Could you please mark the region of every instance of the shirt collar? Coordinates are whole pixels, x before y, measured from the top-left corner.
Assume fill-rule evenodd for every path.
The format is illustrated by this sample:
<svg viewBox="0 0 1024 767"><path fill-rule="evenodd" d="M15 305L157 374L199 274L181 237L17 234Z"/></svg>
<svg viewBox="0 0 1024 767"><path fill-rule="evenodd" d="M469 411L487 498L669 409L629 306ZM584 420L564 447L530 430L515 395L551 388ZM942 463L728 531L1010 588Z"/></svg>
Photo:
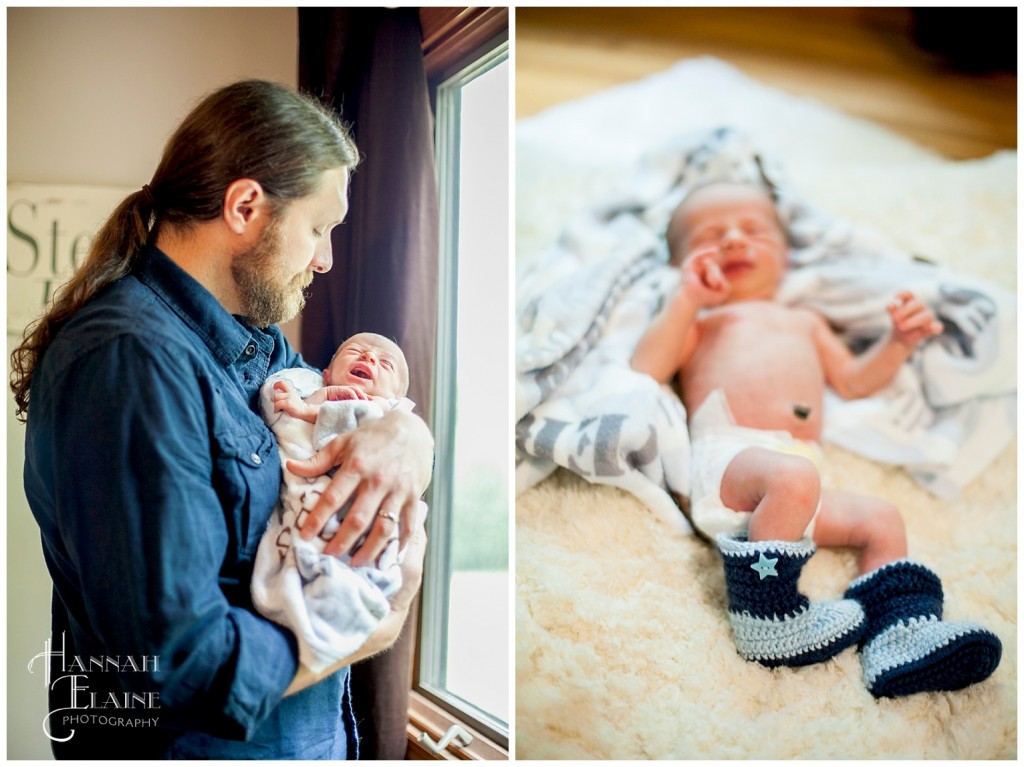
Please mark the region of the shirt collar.
<svg viewBox="0 0 1024 767"><path fill-rule="evenodd" d="M230 314L210 292L156 247L147 246L140 256L135 272L139 280L157 294L174 313L203 340L218 361L226 367L234 363L255 339L264 347L266 334Z"/></svg>

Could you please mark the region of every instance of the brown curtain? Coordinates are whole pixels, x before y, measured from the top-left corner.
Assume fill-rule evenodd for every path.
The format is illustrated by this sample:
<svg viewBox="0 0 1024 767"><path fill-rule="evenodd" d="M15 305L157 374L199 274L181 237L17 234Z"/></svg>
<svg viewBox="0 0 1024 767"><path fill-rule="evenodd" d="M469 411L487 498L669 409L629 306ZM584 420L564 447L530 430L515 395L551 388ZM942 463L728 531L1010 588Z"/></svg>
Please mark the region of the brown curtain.
<svg viewBox="0 0 1024 767"><path fill-rule="evenodd" d="M374 331L395 339L407 356L410 370L410 398L417 403L417 411L427 419L431 400L435 333L438 244L438 210L433 152L433 121L423 60L418 9L350 8L299 8L299 87L318 96L339 111L352 128L362 159L350 182L350 211L345 223L335 228L332 241L334 260L333 271L318 279L302 316L302 354L309 363L324 367L339 342L359 331ZM356 718L360 726L360 759L404 759L406 750L405 730L411 671L415 616L411 616L399 642L386 653L353 667L352 687Z"/></svg>

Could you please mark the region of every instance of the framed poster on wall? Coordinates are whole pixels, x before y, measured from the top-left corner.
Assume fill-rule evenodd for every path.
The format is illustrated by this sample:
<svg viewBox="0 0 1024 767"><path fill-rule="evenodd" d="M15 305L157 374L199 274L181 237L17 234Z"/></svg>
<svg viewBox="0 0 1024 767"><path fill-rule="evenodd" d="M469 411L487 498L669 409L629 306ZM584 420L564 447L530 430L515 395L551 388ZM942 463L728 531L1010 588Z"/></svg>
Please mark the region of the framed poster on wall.
<svg viewBox="0 0 1024 767"><path fill-rule="evenodd" d="M67 281L87 256L93 236L117 205L133 190L119 187L97 187L9 183L7 191L7 334L20 336L26 326L39 315L57 288Z"/></svg>

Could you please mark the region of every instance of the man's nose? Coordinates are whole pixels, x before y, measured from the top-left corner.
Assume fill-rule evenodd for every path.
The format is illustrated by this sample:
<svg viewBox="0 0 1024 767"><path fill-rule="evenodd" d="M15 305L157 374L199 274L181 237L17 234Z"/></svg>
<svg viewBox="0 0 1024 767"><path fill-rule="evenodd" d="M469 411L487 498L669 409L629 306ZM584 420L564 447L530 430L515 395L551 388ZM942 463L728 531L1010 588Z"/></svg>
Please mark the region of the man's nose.
<svg viewBox="0 0 1024 767"><path fill-rule="evenodd" d="M312 270L318 273L325 273L331 270L333 264L332 249L329 243L315 252L311 266Z"/></svg>

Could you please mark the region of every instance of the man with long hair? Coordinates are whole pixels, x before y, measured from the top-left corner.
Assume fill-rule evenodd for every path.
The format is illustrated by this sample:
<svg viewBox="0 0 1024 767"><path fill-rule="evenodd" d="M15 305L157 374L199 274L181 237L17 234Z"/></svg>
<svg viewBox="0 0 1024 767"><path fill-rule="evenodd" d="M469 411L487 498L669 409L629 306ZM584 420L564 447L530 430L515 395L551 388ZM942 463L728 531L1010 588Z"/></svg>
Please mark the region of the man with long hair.
<svg viewBox="0 0 1024 767"><path fill-rule="evenodd" d="M53 583L49 733L58 758L355 758L355 735L348 695L348 664L384 649L396 639L422 576L424 537L414 509L430 478L433 443L423 421L398 410L337 439L307 462L288 464L294 473L311 477L339 467L302 527L302 536L313 538L344 504L349 509L328 550L352 553L354 566L372 561L396 536L407 547L402 586L381 626L357 653L317 675L298 665L295 636L255 614L248 591L254 554L278 495L281 467L273 437L258 414L258 388L271 373L303 363L276 325L298 314L313 275L331 268L330 231L347 213L349 175L359 159L355 145L338 117L312 99L276 84L247 80L218 90L199 103L174 133L150 182L121 202L94 240L88 259L12 353L12 385L19 416L27 421L25 485Z"/></svg>

